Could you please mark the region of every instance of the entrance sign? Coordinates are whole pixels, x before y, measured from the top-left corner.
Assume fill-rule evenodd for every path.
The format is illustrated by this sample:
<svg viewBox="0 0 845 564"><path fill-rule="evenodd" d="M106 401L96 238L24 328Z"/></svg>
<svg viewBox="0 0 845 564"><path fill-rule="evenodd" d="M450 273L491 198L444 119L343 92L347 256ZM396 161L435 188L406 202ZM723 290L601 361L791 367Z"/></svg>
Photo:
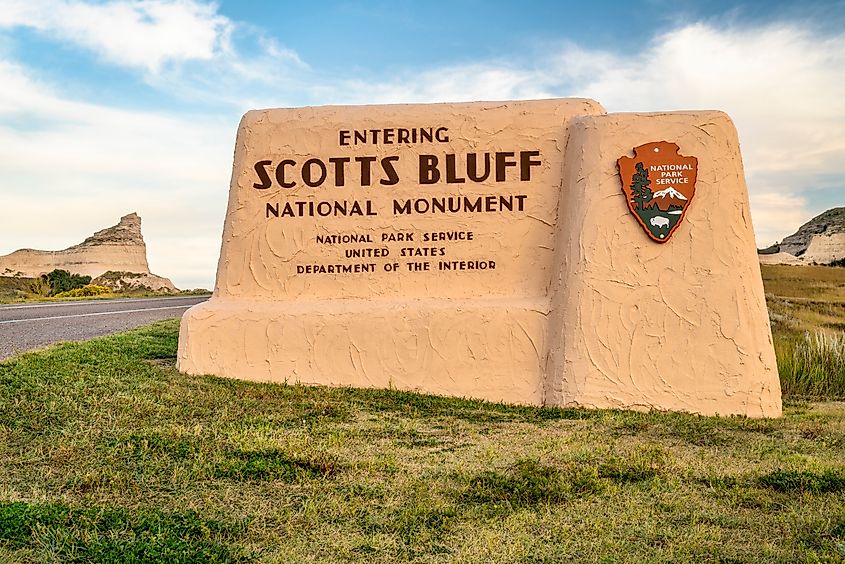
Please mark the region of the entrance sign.
<svg viewBox="0 0 845 564"><path fill-rule="evenodd" d="M262 381L392 388L526 404L673 409L695 412L771 416L780 414L779 386L735 133L729 119L719 112L606 115L598 103L582 98L516 102L278 109L247 112L240 126L214 297L185 313L180 331L178 364L181 371ZM627 206L657 245L649 242L628 215ZM679 146L699 157L680 156ZM688 207L696 189L696 206Z"/></svg>

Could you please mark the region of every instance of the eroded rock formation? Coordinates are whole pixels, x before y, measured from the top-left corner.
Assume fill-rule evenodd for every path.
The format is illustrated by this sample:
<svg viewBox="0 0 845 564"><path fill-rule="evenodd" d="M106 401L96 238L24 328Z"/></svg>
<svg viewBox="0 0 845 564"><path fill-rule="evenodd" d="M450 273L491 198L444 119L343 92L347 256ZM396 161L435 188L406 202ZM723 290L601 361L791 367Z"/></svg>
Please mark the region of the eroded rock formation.
<svg viewBox="0 0 845 564"><path fill-rule="evenodd" d="M92 283L110 288L115 292L140 291L165 292L169 293L179 291L169 279L149 273L138 273L126 272L108 271L103 274L93 279Z"/></svg>
<svg viewBox="0 0 845 564"><path fill-rule="evenodd" d="M787 237L780 243L758 251L760 260L763 264L819 264L824 265L845 258L845 206L825 211L800 227L795 233Z"/></svg>
<svg viewBox="0 0 845 564"><path fill-rule="evenodd" d="M48 251L29 249L21 249L0 257L0 276L38 277L55 269L63 269L75 274L86 275L95 278L109 271L142 275L155 283L156 289L177 290L169 280L150 273L146 255L146 246L141 233L141 218L134 212L122 217L117 225L96 232L81 243L59 251Z"/></svg>

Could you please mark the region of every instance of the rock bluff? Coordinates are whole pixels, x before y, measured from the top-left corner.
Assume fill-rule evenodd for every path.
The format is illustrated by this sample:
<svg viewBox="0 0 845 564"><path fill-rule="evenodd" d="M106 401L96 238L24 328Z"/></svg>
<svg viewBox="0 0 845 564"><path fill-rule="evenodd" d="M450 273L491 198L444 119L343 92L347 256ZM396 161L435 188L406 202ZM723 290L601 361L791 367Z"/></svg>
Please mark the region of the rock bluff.
<svg viewBox="0 0 845 564"><path fill-rule="evenodd" d="M96 232L81 243L59 251L49 251L29 249L21 249L0 257L0 276L37 277L57 269L63 269L73 273L96 278L106 273L131 273L143 275L143 279L152 282L156 289L167 291L176 291L175 287L170 280L151 274L147 260L145 243L141 231L141 219L135 212L121 217L118 224Z"/></svg>
<svg viewBox="0 0 845 564"><path fill-rule="evenodd" d="M761 264L816 264L825 265L845 258L845 207L830 209L815 217L803 225L793 234L787 237L780 243L758 251Z"/></svg>

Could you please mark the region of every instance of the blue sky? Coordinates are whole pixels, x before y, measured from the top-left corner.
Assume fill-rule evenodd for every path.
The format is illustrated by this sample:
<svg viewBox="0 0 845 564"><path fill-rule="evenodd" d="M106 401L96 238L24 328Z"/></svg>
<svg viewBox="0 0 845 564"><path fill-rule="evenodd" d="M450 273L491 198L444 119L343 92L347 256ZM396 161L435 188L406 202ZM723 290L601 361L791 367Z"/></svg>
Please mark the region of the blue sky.
<svg viewBox="0 0 845 564"><path fill-rule="evenodd" d="M734 118L740 134L758 245L766 245L790 233L815 214L845 202L845 183L839 168L845 160L845 1L801 2L648 1L644 2L493 2L489 1L413 2L210 2L182 0L92 2L80 0L0 0L0 255L24 247L60 250L133 210L142 215L151 268L183 287L212 286L225 210L235 129L242 113L250 108L347 103L383 103L584 96L598 100L610 111L653 111L679 109L723 109Z"/></svg>

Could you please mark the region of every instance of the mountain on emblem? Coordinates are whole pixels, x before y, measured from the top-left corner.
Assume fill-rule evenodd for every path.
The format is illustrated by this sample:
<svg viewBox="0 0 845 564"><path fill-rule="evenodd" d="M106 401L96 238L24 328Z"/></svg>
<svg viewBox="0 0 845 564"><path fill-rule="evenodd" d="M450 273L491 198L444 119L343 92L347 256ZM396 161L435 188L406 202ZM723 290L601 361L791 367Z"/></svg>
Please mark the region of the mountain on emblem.
<svg viewBox="0 0 845 564"><path fill-rule="evenodd" d="M676 190L672 187L670 187L653 193L651 201L645 204L646 207L656 207L663 211L670 211L673 209L683 209L683 206L688 202L688 198Z"/></svg>
<svg viewBox="0 0 845 564"><path fill-rule="evenodd" d="M653 198L673 198L679 200L689 200L684 195L673 188L670 187L666 189L659 191L653 193Z"/></svg>
<svg viewBox="0 0 845 564"><path fill-rule="evenodd" d="M623 156L618 159L617 163L622 183L622 190L626 197L628 208L651 239L661 243L668 241L682 221L695 193L695 183L697 175L697 157L679 155L678 144L661 141L644 144L634 148L634 157Z"/></svg>

